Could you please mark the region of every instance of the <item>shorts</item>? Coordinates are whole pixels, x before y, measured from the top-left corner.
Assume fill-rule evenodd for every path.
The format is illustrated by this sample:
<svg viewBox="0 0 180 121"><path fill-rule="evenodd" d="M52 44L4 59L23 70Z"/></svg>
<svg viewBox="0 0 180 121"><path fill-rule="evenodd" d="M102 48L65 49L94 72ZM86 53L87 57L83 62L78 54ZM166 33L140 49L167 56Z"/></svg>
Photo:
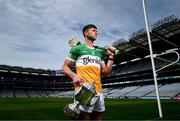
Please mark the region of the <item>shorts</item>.
<svg viewBox="0 0 180 121"><path fill-rule="evenodd" d="M97 95L99 96L98 100L96 102L93 106L84 106L80 105L79 108L81 111L91 113L94 111L99 112L104 112L105 110L105 105L103 93L98 93Z"/></svg>

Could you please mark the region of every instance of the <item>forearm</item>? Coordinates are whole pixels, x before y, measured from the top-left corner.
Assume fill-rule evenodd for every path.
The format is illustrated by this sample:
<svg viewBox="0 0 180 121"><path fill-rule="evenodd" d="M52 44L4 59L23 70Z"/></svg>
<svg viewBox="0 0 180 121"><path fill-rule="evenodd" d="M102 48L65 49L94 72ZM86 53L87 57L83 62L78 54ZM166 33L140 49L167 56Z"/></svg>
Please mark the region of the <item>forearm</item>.
<svg viewBox="0 0 180 121"><path fill-rule="evenodd" d="M108 75L112 70L113 65L114 61L114 56L109 56L109 58L106 64L105 64L103 69L102 70L102 74L104 75Z"/></svg>
<svg viewBox="0 0 180 121"><path fill-rule="evenodd" d="M109 57L109 59L106 65L106 73L109 74L112 70L113 65L114 61L113 57Z"/></svg>
<svg viewBox="0 0 180 121"><path fill-rule="evenodd" d="M73 72L69 66L65 65L63 65L62 69L65 74L73 80L73 84L76 88L77 87L81 86L84 81L84 79L83 79L77 75L77 74Z"/></svg>
<svg viewBox="0 0 180 121"><path fill-rule="evenodd" d="M62 69L63 73L67 75L69 77L73 79L73 77L75 73L71 70L69 66L65 65L63 65Z"/></svg>

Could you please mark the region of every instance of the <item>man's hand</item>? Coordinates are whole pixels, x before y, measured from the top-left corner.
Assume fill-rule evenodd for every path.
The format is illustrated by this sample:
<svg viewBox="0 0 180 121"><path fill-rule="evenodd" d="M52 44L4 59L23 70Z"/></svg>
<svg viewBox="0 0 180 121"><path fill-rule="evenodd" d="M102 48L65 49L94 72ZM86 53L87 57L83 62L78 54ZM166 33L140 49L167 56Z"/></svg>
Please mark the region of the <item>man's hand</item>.
<svg viewBox="0 0 180 121"><path fill-rule="evenodd" d="M108 56L113 55L114 57L114 53L109 50L107 50L105 54L106 55Z"/></svg>
<svg viewBox="0 0 180 121"><path fill-rule="evenodd" d="M80 87L83 83L84 81L85 83L85 80L77 75L78 74L73 73L72 77L73 81L73 85L76 87Z"/></svg>
<svg viewBox="0 0 180 121"><path fill-rule="evenodd" d="M74 73L71 69L74 64L74 62L70 60L66 59L63 65L62 69L65 74L73 80L73 84L76 88L77 87L81 86L84 81L83 79L79 77L76 73Z"/></svg>
<svg viewBox="0 0 180 121"><path fill-rule="evenodd" d="M108 48L105 54L105 55L109 56L113 55L111 56L114 56L114 53L116 48L115 48L111 46L106 47Z"/></svg>
<svg viewBox="0 0 180 121"><path fill-rule="evenodd" d="M108 50L112 52L113 53L114 53L116 48L111 46L108 46Z"/></svg>

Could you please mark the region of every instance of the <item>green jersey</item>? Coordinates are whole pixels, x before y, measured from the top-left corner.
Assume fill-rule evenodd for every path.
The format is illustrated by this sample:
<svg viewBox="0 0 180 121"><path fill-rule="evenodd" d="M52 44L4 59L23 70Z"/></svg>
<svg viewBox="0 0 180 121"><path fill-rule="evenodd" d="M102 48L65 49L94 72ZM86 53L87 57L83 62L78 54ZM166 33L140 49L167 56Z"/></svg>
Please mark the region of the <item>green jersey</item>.
<svg viewBox="0 0 180 121"><path fill-rule="evenodd" d="M102 50L102 49L88 47L88 46L84 44L81 44L76 46L71 49L68 57L66 58L68 59L74 62L75 62L76 73L82 78L86 80L86 82L88 82L93 83L91 82L95 81L94 85L96 88L96 92L102 92L101 75L101 64L104 63L104 59L103 61L104 56Z"/></svg>

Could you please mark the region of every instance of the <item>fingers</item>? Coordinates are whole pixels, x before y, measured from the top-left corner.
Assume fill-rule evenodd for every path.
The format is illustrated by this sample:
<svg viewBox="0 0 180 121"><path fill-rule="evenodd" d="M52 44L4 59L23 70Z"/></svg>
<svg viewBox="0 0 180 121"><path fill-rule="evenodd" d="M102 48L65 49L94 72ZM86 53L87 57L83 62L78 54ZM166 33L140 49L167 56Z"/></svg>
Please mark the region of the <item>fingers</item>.
<svg viewBox="0 0 180 121"><path fill-rule="evenodd" d="M73 84L75 87L79 87L83 84L84 80L81 78L79 77L73 80Z"/></svg>
<svg viewBox="0 0 180 121"><path fill-rule="evenodd" d="M108 50L114 53L114 52L116 48L111 46L108 46Z"/></svg>
<svg viewBox="0 0 180 121"><path fill-rule="evenodd" d="M80 82L78 81L75 82L74 80L73 84L76 88L77 87L81 86Z"/></svg>
<svg viewBox="0 0 180 121"><path fill-rule="evenodd" d="M110 55L114 55L114 53L109 50L106 51L108 52L104 53L109 56Z"/></svg>

